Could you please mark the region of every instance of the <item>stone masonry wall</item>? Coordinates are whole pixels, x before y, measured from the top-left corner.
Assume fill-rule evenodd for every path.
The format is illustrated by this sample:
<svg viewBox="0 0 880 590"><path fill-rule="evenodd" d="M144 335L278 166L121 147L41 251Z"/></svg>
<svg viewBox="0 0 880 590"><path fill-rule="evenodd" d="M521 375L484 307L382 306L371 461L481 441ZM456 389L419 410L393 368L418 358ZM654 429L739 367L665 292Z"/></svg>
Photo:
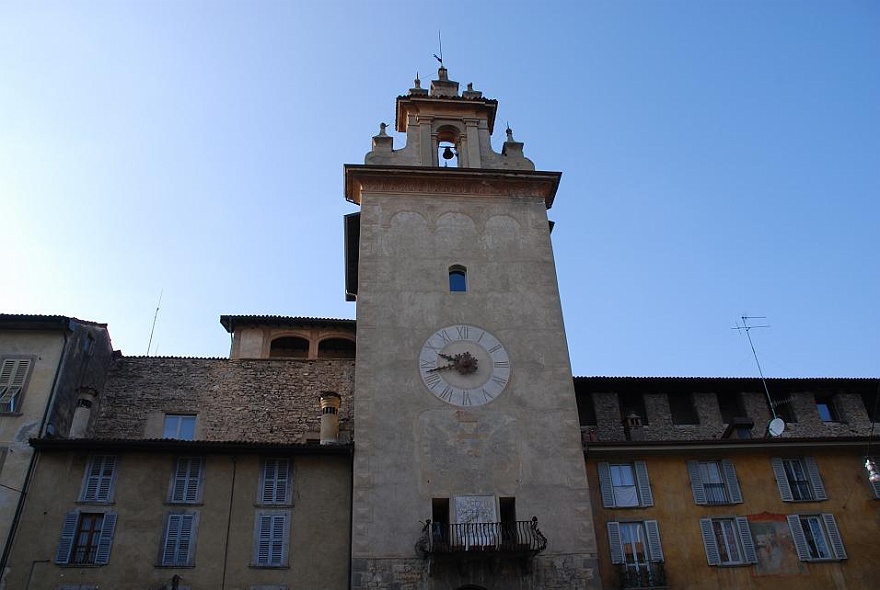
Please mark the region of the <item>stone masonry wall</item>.
<svg viewBox="0 0 880 590"><path fill-rule="evenodd" d="M124 357L115 361L109 372L95 432L96 438L161 438L161 431L152 425L166 413L197 414L197 440L302 443L308 438L317 438L320 431L320 393L333 390L343 398L339 414L341 439L350 439L353 428L353 408L354 360L228 359L168 358L160 357Z"/></svg>

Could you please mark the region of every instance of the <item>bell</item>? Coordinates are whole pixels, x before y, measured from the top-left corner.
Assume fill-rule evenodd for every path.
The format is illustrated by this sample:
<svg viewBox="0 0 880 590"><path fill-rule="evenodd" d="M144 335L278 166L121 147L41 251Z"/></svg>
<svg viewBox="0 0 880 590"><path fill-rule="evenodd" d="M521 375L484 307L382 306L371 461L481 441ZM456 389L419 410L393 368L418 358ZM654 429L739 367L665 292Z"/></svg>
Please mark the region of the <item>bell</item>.
<svg viewBox="0 0 880 590"><path fill-rule="evenodd" d="M451 160L456 156L450 146L445 146L445 147L444 151L442 155L443 159L447 160Z"/></svg>

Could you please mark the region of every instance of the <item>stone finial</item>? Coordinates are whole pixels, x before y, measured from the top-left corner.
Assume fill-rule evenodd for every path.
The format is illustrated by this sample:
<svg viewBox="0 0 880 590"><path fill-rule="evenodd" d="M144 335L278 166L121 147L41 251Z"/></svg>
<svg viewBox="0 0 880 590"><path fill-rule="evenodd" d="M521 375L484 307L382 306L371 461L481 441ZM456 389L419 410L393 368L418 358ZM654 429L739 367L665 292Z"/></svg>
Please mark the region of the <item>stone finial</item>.
<svg viewBox="0 0 880 590"><path fill-rule="evenodd" d="M523 143L515 141L513 136L513 132L508 123L506 130L507 138L502 148L502 155L513 158L524 158L523 151Z"/></svg>
<svg viewBox="0 0 880 590"><path fill-rule="evenodd" d="M428 90L421 87L421 83L418 72L414 81L414 87L410 88L408 93L410 96L417 95L419 96L428 94Z"/></svg>
<svg viewBox="0 0 880 590"><path fill-rule="evenodd" d="M430 95L434 97L458 97L459 83L448 79L448 69L441 65L438 71L438 79L431 82L431 86Z"/></svg>
<svg viewBox="0 0 880 590"><path fill-rule="evenodd" d="M414 84L414 88L421 88L420 83L419 75L417 71L416 79L415 77Z"/></svg>
<svg viewBox="0 0 880 590"><path fill-rule="evenodd" d="M379 133L372 138L372 152L391 152L393 149L393 137L386 133L387 123L381 122L379 128Z"/></svg>
<svg viewBox="0 0 880 590"><path fill-rule="evenodd" d="M514 141L512 129L510 128L508 123L506 129L507 142L512 142Z"/></svg>
<svg viewBox="0 0 880 590"><path fill-rule="evenodd" d="M463 98L473 99L482 98L482 91L475 91L473 88L473 83L468 83L467 88L462 94Z"/></svg>
<svg viewBox="0 0 880 590"><path fill-rule="evenodd" d="M438 77L440 81L448 81L448 72L447 68L445 68L442 64L438 70Z"/></svg>
<svg viewBox="0 0 880 590"><path fill-rule="evenodd" d="M380 130L379 135L382 136L386 136L387 134L386 132L387 124L381 121L380 126Z"/></svg>

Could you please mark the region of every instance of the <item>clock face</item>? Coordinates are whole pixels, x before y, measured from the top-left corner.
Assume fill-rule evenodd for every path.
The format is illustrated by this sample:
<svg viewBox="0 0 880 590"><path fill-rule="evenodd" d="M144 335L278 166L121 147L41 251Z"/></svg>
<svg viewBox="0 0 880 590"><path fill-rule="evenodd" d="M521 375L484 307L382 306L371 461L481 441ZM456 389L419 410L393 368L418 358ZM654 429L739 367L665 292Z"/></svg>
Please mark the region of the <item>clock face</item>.
<svg viewBox="0 0 880 590"><path fill-rule="evenodd" d="M495 399L506 387L510 374L510 361L506 350L495 336L480 328L468 325L455 325L440 329L428 338L422 348L419 357L419 369L422 380L431 393L443 401L461 407L483 405Z"/></svg>

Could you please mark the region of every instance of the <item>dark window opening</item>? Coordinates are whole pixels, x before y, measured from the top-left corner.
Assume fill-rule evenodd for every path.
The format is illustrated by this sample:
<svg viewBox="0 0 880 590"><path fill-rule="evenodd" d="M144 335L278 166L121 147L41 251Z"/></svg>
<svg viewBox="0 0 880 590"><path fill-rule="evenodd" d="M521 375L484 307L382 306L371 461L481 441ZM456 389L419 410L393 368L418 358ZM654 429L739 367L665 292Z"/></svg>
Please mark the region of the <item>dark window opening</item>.
<svg viewBox="0 0 880 590"><path fill-rule="evenodd" d="M797 422L797 417L793 409L792 398L791 394L782 394L771 392L770 397L772 404L775 409L776 416L781 418L787 423L792 423Z"/></svg>
<svg viewBox="0 0 880 590"><path fill-rule="evenodd" d="M683 393L671 393L667 394L673 424L680 425L690 425L699 424L699 419L690 393L685 392Z"/></svg>
<svg viewBox="0 0 880 590"><path fill-rule="evenodd" d="M638 417L641 425L648 425L647 415L642 394L639 392L618 393L618 398L621 414L621 418L626 423L630 417L634 415Z"/></svg>
<svg viewBox="0 0 880 590"><path fill-rule="evenodd" d="M597 420L592 393L587 393L579 393L576 397L580 426L597 426Z"/></svg>
<svg viewBox="0 0 880 590"><path fill-rule="evenodd" d="M743 406L740 394L737 392L729 392L727 393L716 393L716 396L723 422L727 424L731 424L735 422L737 418L746 418L747 414Z"/></svg>
<svg viewBox="0 0 880 590"><path fill-rule="evenodd" d="M74 564L95 564L97 552L103 526L104 514L82 513L80 517L75 536L70 562Z"/></svg>
<svg viewBox="0 0 880 590"><path fill-rule="evenodd" d="M456 265L449 268L449 288L450 292L467 292L467 272L465 267Z"/></svg>
<svg viewBox="0 0 880 590"><path fill-rule="evenodd" d="M328 359L348 359L355 358L356 354L356 346L354 341L343 338L329 338L319 342L318 353L318 357Z"/></svg>
<svg viewBox="0 0 880 590"><path fill-rule="evenodd" d="M432 498L432 533L434 543L441 543L448 542L449 528L449 523L450 503L448 498Z"/></svg>
<svg viewBox="0 0 880 590"><path fill-rule="evenodd" d="M877 401L880 399L880 389L877 390L879 391L867 393L867 392L861 394L862 400L869 420L873 422L880 422L880 402Z"/></svg>
<svg viewBox="0 0 880 590"><path fill-rule="evenodd" d="M272 341L270 349L270 358L308 358L309 345L309 341L303 338L290 336L277 338Z"/></svg>
<svg viewBox="0 0 880 590"><path fill-rule="evenodd" d="M823 395L817 394L815 397L815 401L820 420L824 422L840 422L840 415L837 409L833 395Z"/></svg>
<svg viewBox="0 0 880 590"><path fill-rule="evenodd" d="M502 543L516 543L517 539L516 514L514 497L499 497L499 507L502 538Z"/></svg>

